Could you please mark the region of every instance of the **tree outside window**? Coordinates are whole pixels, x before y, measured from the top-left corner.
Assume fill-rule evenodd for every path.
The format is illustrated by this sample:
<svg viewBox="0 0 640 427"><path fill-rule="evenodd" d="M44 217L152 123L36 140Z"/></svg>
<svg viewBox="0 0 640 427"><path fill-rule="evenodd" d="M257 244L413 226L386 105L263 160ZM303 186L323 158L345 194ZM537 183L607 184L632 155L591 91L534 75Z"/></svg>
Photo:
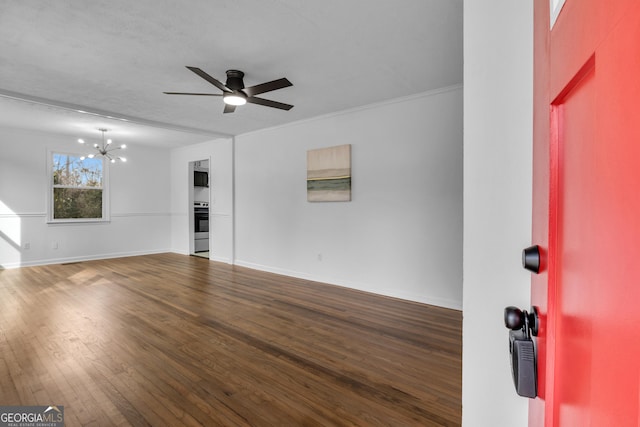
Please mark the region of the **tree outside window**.
<svg viewBox="0 0 640 427"><path fill-rule="evenodd" d="M105 219L104 198L104 163L102 158L85 158L78 155L56 153L52 153L52 190L51 219L56 220L68 220L73 219L88 220Z"/></svg>

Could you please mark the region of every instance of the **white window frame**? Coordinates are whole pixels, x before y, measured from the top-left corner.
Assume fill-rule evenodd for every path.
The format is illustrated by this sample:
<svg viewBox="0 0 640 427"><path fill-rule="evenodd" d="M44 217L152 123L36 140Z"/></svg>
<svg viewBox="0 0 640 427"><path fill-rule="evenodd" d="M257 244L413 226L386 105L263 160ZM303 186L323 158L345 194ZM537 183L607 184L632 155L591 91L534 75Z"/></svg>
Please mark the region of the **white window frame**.
<svg viewBox="0 0 640 427"><path fill-rule="evenodd" d="M109 194L109 163L102 158L103 171L102 200L102 218L54 218L54 189L53 168L54 164L53 159L54 154L58 154L76 157L80 157L84 154L65 151L66 150L47 150L47 181L48 185L47 210L47 222L51 224L80 223L105 223L110 221Z"/></svg>

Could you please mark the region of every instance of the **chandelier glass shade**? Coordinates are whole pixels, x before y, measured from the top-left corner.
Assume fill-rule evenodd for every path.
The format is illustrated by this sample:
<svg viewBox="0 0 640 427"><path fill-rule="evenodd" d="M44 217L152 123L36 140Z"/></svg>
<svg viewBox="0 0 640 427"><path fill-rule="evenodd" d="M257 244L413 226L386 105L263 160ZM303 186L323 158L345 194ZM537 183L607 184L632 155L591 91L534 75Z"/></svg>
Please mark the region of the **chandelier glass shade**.
<svg viewBox="0 0 640 427"><path fill-rule="evenodd" d="M108 130L103 128L97 129L102 132L102 140L101 144L97 143L93 143L93 148L97 151L94 153L92 153L85 156L81 156L81 160L84 160L86 158L93 158L98 155L100 155L104 157L112 163L116 163L117 160L123 162L127 161L125 157L118 156L114 152L117 150L125 149L127 145L123 144L116 146L111 139L105 139L105 134ZM86 142L82 139L78 139L79 143L83 144Z"/></svg>

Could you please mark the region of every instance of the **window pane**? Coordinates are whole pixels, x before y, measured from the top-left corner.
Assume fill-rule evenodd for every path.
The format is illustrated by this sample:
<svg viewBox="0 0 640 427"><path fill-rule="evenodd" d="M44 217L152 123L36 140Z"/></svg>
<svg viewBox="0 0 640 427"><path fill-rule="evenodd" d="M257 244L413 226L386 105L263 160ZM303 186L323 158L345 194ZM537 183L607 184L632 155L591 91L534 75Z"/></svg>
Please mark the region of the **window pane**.
<svg viewBox="0 0 640 427"><path fill-rule="evenodd" d="M102 189L96 189L60 188L54 188L54 219L63 219L80 218L97 219L102 218Z"/></svg>
<svg viewBox="0 0 640 427"><path fill-rule="evenodd" d="M86 158L83 160L78 156L54 153L53 156L53 182L55 186L98 187L103 187L103 163L102 159L94 158Z"/></svg>

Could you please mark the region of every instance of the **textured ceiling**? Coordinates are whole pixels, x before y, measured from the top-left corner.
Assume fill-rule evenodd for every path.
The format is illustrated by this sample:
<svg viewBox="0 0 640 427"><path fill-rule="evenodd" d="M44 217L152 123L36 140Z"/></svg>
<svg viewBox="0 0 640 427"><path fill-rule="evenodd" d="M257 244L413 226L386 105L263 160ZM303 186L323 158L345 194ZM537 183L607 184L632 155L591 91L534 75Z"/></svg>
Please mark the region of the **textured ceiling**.
<svg viewBox="0 0 640 427"><path fill-rule="evenodd" d="M166 133L168 146L197 142L217 135L235 135L386 100L462 83L462 0L336 0L310 1L288 0L194 0L186 2L171 0L102 1L32 0L0 2L0 125L30 128L59 133L77 134L82 126L93 132L101 120L107 127L150 126ZM247 87L286 76L295 86L260 95L265 98L295 105L289 112L250 104L238 108L234 114L224 114L221 97L167 96L162 91L219 93L215 87L184 67L197 66L224 83L226 69L244 70ZM181 142L172 142L176 133L188 134ZM129 119L116 121L105 116ZM75 109L97 114L80 114Z"/></svg>

